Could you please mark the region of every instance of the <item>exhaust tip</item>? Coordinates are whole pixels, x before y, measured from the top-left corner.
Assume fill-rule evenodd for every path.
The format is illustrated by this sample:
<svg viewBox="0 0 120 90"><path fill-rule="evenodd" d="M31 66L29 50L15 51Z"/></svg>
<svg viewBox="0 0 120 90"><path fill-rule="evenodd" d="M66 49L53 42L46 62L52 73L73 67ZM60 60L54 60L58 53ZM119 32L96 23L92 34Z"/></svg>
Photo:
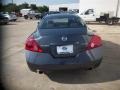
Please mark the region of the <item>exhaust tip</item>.
<svg viewBox="0 0 120 90"><path fill-rule="evenodd" d="M39 74L43 74L43 71L39 71Z"/></svg>
<svg viewBox="0 0 120 90"><path fill-rule="evenodd" d="M40 71L39 69L35 71L39 74L43 74L43 71Z"/></svg>

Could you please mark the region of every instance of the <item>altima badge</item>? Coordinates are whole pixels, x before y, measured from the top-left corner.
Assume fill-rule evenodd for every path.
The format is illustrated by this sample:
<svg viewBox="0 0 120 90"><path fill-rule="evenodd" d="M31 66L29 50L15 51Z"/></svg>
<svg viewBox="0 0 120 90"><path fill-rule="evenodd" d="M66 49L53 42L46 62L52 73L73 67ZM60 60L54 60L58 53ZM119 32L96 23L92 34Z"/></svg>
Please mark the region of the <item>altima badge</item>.
<svg viewBox="0 0 120 90"><path fill-rule="evenodd" d="M62 41L67 41L67 37L62 37L62 39L61 37Z"/></svg>

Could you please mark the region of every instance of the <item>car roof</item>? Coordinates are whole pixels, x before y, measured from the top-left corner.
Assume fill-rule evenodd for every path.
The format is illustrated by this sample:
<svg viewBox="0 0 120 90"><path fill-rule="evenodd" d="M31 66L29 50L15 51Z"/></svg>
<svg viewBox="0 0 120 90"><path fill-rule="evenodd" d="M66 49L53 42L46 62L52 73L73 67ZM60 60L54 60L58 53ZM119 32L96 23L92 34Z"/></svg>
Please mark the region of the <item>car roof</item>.
<svg viewBox="0 0 120 90"><path fill-rule="evenodd" d="M56 13L58 14L54 14L46 15L44 18L44 19L53 18L66 17L80 17L78 16L73 14L65 13Z"/></svg>

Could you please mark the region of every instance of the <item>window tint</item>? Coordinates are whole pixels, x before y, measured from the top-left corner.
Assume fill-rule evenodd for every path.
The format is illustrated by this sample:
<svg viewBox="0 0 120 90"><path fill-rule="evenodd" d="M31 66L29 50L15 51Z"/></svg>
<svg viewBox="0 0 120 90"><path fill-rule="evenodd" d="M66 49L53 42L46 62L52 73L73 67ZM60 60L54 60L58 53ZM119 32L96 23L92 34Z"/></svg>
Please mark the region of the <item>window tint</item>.
<svg viewBox="0 0 120 90"><path fill-rule="evenodd" d="M44 20L43 21L41 25L40 24L40 28L45 29L50 29L63 28L77 28L84 27L84 23L85 24L80 18L74 17L68 17L70 18L66 17L61 17L63 18L59 17L60 18L55 17L57 18L51 18Z"/></svg>

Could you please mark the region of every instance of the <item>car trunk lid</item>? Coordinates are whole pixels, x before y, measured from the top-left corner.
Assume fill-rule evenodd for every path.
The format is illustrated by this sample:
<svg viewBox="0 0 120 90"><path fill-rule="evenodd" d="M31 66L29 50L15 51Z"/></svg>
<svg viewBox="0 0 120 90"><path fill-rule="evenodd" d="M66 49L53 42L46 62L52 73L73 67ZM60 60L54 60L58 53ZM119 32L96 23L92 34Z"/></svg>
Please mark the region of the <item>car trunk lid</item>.
<svg viewBox="0 0 120 90"><path fill-rule="evenodd" d="M86 41L87 29L85 28L69 28L65 29L42 29L38 30L38 37L35 38L38 38L37 41L43 49L43 51L51 54L52 56L57 57L67 57L74 56L81 51L83 51L84 50L86 45ZM73 51L72 53L68 53L58 54L58 50L57 50L59 46L63 46L63 48L69 47L70 48L69 46L71 46L72 49L73 47Z"/></svg>

